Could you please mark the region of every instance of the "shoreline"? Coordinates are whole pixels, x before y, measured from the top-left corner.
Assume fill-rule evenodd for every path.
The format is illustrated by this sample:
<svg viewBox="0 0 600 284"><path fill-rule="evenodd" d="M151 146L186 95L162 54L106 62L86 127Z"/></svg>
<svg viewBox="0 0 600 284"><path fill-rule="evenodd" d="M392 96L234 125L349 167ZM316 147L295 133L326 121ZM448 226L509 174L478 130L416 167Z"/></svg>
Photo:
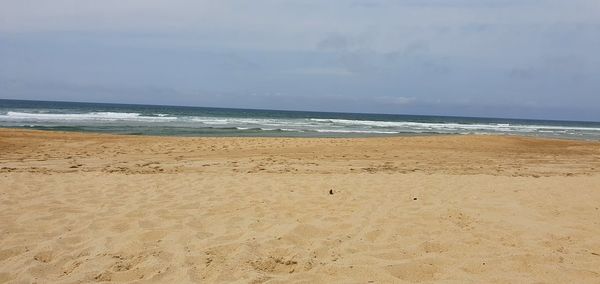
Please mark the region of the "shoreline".
<svg viewBox="0 0 600 284"><path fill-rule="evenodd" d="M5 129L0 131L0 282L72 282L217 283L240 282L263 283L399 282L550 283L592 283L600 279L600 142L497 136L431 136L379 138L250 138L141 136Z"/></svg>
<svg viewBox="0 0 600 284"><path fill-rule="evenodd" d="M204 138L243 139L258 139L262 138L271 139L357 139L389 139L419 137L476 137L519 138L537 140L562 141L600 143L600 140L584 138L579 139L575 138L565 137L531 136L520 134L488 134L484 133L478 134L434 133L406 133L394 135L390 134L355 136L268 136L262 136L258 135L254 136L216 135L200 135L196 136L176 135L133 134L89 131L48 130L38 129L32 129L25 127L0 127L0 131L32 132L61 133L66 135L70 134L93 135L102 135L122 137L131 137L165 138L200 139Z"/></svg>

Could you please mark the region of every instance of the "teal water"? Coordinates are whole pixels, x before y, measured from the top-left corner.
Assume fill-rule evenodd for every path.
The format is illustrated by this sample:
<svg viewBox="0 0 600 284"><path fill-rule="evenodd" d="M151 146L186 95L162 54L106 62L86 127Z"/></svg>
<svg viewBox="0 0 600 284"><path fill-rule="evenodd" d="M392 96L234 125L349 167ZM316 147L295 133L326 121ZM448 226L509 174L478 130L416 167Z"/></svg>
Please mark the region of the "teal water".
<svg viewBox="0 0 600 284"><path fill-rule="evenodd" d="M600 140L600 122L590 122L485 118L434 116L315 112L192 107L90 103L6 100L0 100L0 127L8 127L50 130L112 133L119 134L182 136L271 136L294 137L347 137L370 136L432 135L439 134L485 134L517 135L577 139Z"/></svg>

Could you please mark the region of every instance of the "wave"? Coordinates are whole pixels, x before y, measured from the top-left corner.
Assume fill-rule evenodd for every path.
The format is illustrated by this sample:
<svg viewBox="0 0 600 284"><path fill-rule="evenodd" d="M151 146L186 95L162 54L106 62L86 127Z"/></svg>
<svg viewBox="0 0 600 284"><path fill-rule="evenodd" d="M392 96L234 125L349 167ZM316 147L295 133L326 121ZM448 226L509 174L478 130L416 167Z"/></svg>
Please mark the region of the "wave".
<svg viewBox="0 0 600 284"><path fill-rule="evenodd" d="M233 124L242 125L252 125L275 126L285 126L289 125L300 126L309 126L311 125L308 120L304 119L294 119L262 118L250 118L228 117L189 117L188 119L192 121L201 123L209 125L229 125Z"/></svg>
<svg viewBox="0 0 600 284"><path fill-rule="evenodd" d="M83 121L87 120L104 121L121 121L125 120L140 121L167 121L176 120L176 117L158 116L144 116L139 113L113 112L101 112L79 113L32 113L9 111L4 115L0 115L0 120L38 121L55 121L72 120Z"/></svg>
<svg viewBox="0 0 600 284"><path fill-rule="evenodd" d="M45 127L69 127L92 126L95 130L99 127L122 127L143 126L147 128L157 127L195 129L214 129L218 131L231 130L245 132L284 132L311 133L391 135L408 134L514 134L559 136L563 135L572 136L585 136L600 137L600 128L574 125L544 125L507 123L503 122L493 123L483 123L479 120L472 123L460 123L455 121L441 122L387 121L329 118L310 118L248 117L179 115L155 112L150 114L134 112L104 112L100 111L83 113L27 112L11 110L4 113L0 112L0 120L5 126L26 125Z"/></svg>
<svg viewBox="0 0 600 284"><path fill-rule="evenodd" d="M317 129L314 131L321 133L354 133L373 134L398 134L401 132L393 131L385 131L365 130L353 130L325 129Z"/></svg>
<svg viewBox="0 0 600 284"><path fill-rule="evenodd" d="M480 130L503 131L509 131L530 132L542 130L553 131L567 130L588 131L600 131L600 128L588 127L563 126L553 125L528 125L501 123L479 124L445 123L411 122L378 121L364 120L330 119L320 119L312 118L309 120L321 123L327 123L332 125L349 126L366 126L380 128L401 128L425 130Z"/></svg>

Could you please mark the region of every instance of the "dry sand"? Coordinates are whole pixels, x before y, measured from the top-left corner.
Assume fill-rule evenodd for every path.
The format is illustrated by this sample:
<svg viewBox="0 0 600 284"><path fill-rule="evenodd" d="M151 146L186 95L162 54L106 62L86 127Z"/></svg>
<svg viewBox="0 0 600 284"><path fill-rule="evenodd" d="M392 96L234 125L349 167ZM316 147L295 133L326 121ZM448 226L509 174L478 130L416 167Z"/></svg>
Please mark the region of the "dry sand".
<svg viewBox="0 0 600 284"><path fill-rule="evenodd" d="M485 136L450 136L352 139L218 138L165 138L48 132L2 129L0 135L0 282L27 283L152 282L156 283L221 282L258 283L320 282L367 283L439 282L444 283L600 283L600 143Z"/></svg>

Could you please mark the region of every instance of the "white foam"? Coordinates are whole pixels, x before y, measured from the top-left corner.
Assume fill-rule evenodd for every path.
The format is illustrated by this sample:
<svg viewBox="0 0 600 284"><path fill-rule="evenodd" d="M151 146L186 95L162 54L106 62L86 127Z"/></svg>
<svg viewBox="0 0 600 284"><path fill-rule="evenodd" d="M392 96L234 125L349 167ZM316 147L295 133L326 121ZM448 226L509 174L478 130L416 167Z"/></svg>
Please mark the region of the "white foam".
<svg viewBox="0 0 600 284"><path fill-rule="evenodd" d="M4 114L0 113L0 121L27 125L36 123L51 122L67 125L76 125L80 122L93 123L111 122L116 123L122 122L153 123L174 123L171 125L186 127L236 128L240 130L261 129L267 131L275 130L301 132L341 133L389 134L410 133L443 133L496 134L563 135L581 135L600 136L600 128L596 127L548 125L532 125L501 123L482 123L472 124L395 121L384 121L341 119L305 118L259 118L237 117L185 116L176 117L168 114L160 113L149 116L134 112L96 112L59 114L61 113L41 113L14 111L9 111Z"/></svg>
<svg viewBox="0 0 600 284"><path fill-rule="evenodd" d="M397 134L400 132L392 131L382 131L362 130L353 130L325 129L315 129L315 131L322 133L356 133L375 134Z"/></svg>
<svg viewBox="0 0 600 284"><path fill-rule="evenodd" d="M256 128L260 128L260 126L281 127L289 127L289 126L302 128L303 127L309 127L312 125L308 123L307 124L305 119L269 119L265 118L263 119L259 118L253 119L254 118L219 117L190 117L189 119L192 121L197 122L208 125L221 126L242 126L244 127L253 126Z"/></svg>
<svg viewBox="0 0 600 284"><path fill-rule="evenodd" d="M9 111L4 115L0 115L0 120L23 121L62 121L66 120L75 121L87 121L91 120L98 121L167 121L178 119L174 117L153 117L143 116L138 113L108 112L73 113L64 114L52 113L30 113Z"/></svg>
<svg viewBox="0 0 600 284"><path fill-rule="evenodd" d="M363 120L329 119L318 119L312 118L311 121L333 125L348 126L364 126L384 128L398 128L408 130L432 130L447 131L470 130L482 130L502 132L533 132L542 130L559 131L573 130L582 131L600 131L600 128L586 127L563 126L541 125L516 125L496 123L492 124L471 124L449 123L406 122L379 121Z"/></svg>

